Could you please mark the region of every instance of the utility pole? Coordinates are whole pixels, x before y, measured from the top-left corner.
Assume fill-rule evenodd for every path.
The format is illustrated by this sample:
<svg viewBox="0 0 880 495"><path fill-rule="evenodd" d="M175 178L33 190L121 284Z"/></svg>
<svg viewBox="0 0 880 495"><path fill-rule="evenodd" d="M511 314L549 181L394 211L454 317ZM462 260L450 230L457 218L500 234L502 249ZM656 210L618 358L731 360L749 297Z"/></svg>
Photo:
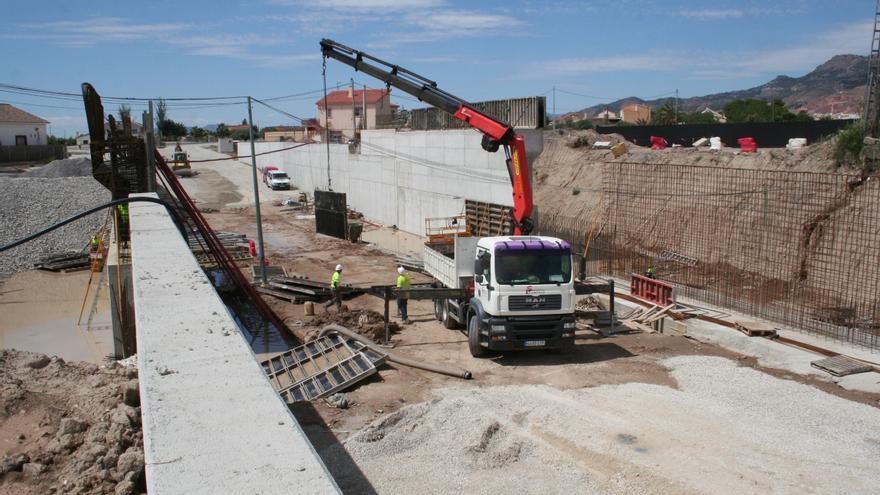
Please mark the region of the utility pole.
<svg viewBox="0 0 880 495"><path fill-rule="evenodd" d="M267 280L263 235L261 221L261 216L256 158L255 149L252 110L252 98L248 95L248 114L249 134L252 162L252 172L256 219L257 235L257 244L260 268L261 283L265 284Z"/></svg>
<svg viewBox="0 0 880 495"><path fill-rule="evenodd" d="M675 97L673 105L674 113L674 124L678 124L678 105L679 91L677 88L675 91Z"/></svg>
<svg viewBox="0 0 880 495"><path fill-rule="evenodd" d="M553 114L552 127L555 132L556 129L556 89L554 85L553 90Z"/></svg>
<svg viewBox="0 0 880 495"><path fill-rule="evenodd" d="M143 121L143 128L145 132L146 161L147 165L147 190L150 192L156 192L155 147L153 103L151 99L148 103L148 112L144 112L142 117Z"/></svg>
<svg viewBox="0 0 880 495"><path fill-rule="evenodd" d="M355 95L354 82L352 77L350 83L351 92L352 108L352 139L356 141L356 119L355 110L356 106L355 99Z"/></svg>
<svg viewBox="0 0 880 495"><path fill-rule="evenodd" d="M361 129L367 129L367 112L366 101L367 87L364 83L363 87L362 100L362 114L361 118L362 120Z"/></svg>

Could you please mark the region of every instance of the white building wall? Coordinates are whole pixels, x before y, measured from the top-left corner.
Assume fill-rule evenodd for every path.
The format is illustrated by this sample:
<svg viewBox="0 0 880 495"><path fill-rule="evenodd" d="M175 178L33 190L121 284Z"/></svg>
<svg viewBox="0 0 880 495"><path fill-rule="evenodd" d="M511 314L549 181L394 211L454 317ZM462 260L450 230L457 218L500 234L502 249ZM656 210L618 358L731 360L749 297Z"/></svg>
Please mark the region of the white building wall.
<svg viewBox="0 0 880 495"><path fill-rule="evenodd" d="M347 145L330 144L330 175L333 190L346 193L349 206L363 213L366 217L388 225L395 225L407 232L424 235L424 218L451 216L464 213L464 199L469 199L512 206L512 194L503 151L489 153L480 148L481 134L471 130L423 131L363 130L360 154L350 154ZM327 189L327 145L320 142L272 155L274 163L287 172L294 184L302 190ZM542 132L525 130L530 164L542 150ZM290 143L272 142L256 142L257 153L285 148Z"/></svg>
<svg viewBox="0 0 880 495"><path fill-rule="evenodd" d="M27 136L27 145L43 145L47 144L47 124L43 123L0 123L0 146L13 146L16 144L14 136L21 135Z"/></svg>

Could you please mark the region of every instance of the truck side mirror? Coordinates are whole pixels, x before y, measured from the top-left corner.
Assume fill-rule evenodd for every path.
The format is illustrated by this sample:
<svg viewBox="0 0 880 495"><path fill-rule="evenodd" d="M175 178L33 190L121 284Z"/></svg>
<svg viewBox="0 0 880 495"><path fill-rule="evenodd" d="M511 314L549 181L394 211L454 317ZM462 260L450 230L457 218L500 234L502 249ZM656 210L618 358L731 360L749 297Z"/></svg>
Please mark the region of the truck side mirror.
<svg viewBox="0 0 880 495"><path fill-rule="evenodd" d="M476 283L480 284L484 283L485 279L485 278L481 273L475 275L475 279Z"/></svg>
<svg viewBox="0 0 880 495"><path fill-rule="evenodd" d="M479 256L474 260L474 274L477 275L482 275L484 271L484 265L483 258Z"/></svg>

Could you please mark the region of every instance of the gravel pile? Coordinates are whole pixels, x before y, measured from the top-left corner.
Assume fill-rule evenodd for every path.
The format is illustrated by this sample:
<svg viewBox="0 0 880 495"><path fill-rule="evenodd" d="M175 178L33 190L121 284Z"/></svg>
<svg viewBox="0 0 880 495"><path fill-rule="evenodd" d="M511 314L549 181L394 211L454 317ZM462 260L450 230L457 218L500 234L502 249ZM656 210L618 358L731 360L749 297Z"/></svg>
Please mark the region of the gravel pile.
<svg viewBox="0 0 880 495"><path fill-rule="evenodd" d="M344 448L378 493L867 493L876 491L879 474L880 438L875 430L880 421L880 409L839 398L806 385L779 379L724 358L686 355L664 360L679 388L636 383L564 391L539 385L445 389L436 392L434 401L410 406L382 418L345 440ZM331 468L344 465L343 447L333 446L323 453ZM355 475L338 480L341 486L359 488Z"/></svg>
<svg viewBox="0 0 880 495"><path fill-rule="evenodd" d="M92 176L92 166L90 158L86 157L77 157L52 161L44 166L27 172L20 176L24 177L52 178Z"/></svg>
<svg viewBox="0 0 880 495"><path fill-rule="evenodd" d="M124 495L144 492L144 461L137 370L113 363L104 367L86 363L67 363L60 358L20 351L0 350L0 436L4 441L0 448L0 493L19 494L109 494Z"/></svg>
<svg viewBox="0 0 880 495"><path fill-rule="evenodd" d="M91 177L67 177L63 178L0 178L0 245L4 245L111 199L110 192ZM78 251L87 248L90 237L104 225L106 214L96 213L11 250L0 253L0 277L6 277L17 271L28 269L41 258L57 252Z"/></svg>

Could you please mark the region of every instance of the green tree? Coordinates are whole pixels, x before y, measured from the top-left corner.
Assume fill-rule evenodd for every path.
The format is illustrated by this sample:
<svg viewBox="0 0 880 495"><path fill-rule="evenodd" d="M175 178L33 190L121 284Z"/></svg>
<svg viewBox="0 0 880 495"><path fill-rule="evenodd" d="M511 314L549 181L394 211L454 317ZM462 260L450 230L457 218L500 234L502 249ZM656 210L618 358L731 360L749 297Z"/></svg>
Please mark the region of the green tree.
<svg viewBox="0 0 880 495"><path fill-rule="evenodd" d="M652 113L650 124L654 125L670 125L676 123L676 119L675 110L670 102L666 102L658 109Z"/></svg>
<svg viewBox="0 0 880 495"><path fill-rule="evenodd" d="M190 131L190 135L193 139L201 141L206 139L211 135L208 131L200 127L193 127Z"/></svg>
<svg viewBox="0 0 880 495"><path fill-rule="evenodd" d="M811 116L804 111L799 112L796 114L789 110L781 99L775 99L771 101L756 99L747 99L743 100L735 100L725 105L724 109L728 122L736 123L749 122L780 122L803 121L810 121L814 120Z"/></svg>
<svg viewBox="0 0 880 495"><path fill-rule="evenodd" d="M156 123L159 130L159 137L161 141L163 132L163 128L167 118L167 105L164 99L160 98L156 110Z"/></svg>
<svg viewBox="0 0 880 495"><path fill-rule="evenodd" d="M179 139L187 135L187 127L183 124L167 118L159 125L160 134L171 139Z"/></svg>
<svg viewBox="0 0 880 495"><path fill-rule="evenodd" d="M120 117L120 122L123 122L126 118L130 119L131 115L131 108L129 105L125 104L121 104L118 108L118 112Z"/></svg>
<svg viewBox="0 0 880 495"><path fill-rule="evenodd" d="M230 137L235 140L246 141L250 139L250 133L246 128L241 130L237 130L231 133Z"/></svg>
<svg viewBox="0 0 880 495"><path fill-rule="evenodd" d="M216 136L225 138L230 136L230 132L228 128L225 124L226 123L220 123L217 127L215 131Z"/></svg>
<svg viewBox="0 0 880 495"><path fill-rule="evenodd" d="M679 119L681 123L688 124L714 124L718 123L716 117L712 114L708 112L704 113L700 112L693 112L689 113L681 114Z"/></svg>

